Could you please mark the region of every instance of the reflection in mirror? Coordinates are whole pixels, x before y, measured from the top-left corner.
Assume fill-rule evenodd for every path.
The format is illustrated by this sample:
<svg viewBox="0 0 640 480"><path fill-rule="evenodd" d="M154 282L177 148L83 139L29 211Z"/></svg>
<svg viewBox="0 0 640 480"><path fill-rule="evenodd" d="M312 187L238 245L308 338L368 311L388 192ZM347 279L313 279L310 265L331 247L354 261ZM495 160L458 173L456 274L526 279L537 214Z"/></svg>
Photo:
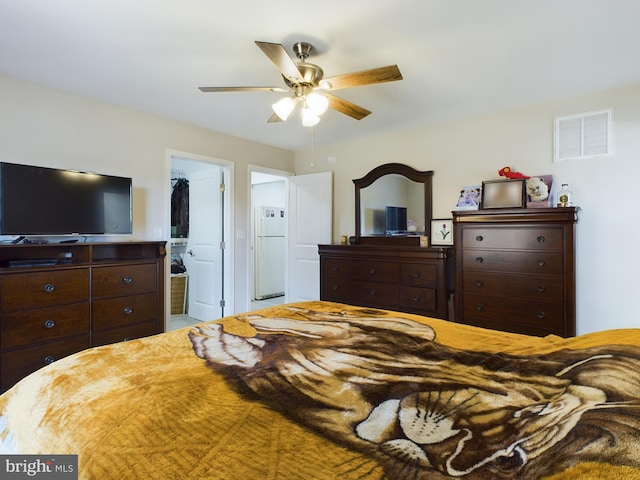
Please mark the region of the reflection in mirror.
<svg viewBox="0 0 640 480"><path fill-rule="evenodd" d="M400 174L387 174L377 180L367 187L360 190L361 210L361 235L390 235L423 234L425 230L424 221L425 217L424 206L424 184L413 181Z"/></svg>

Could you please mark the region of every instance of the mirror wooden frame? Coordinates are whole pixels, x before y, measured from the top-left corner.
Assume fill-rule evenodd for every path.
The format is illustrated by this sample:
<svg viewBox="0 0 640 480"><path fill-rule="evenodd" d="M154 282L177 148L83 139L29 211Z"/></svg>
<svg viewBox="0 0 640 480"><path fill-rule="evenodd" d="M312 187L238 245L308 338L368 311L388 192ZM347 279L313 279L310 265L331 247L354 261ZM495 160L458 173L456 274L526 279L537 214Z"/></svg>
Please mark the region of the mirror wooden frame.
<svg viewBox="0 0 640 480"><path fill-rule="evenodd" d="M371 237L361 235L361 189L371 185L377 180L385 175L396 174L401 175L417 183L422 183L424 187L424 224L426 230L431 225L432 215L432 183L433 171L419 171L407 165L398 163L389 163L378 166L361 178L353 180L355 188L355 234L354 243L396 243L401 239L407 237L388 237L384 236L380 237Z"/></svg>

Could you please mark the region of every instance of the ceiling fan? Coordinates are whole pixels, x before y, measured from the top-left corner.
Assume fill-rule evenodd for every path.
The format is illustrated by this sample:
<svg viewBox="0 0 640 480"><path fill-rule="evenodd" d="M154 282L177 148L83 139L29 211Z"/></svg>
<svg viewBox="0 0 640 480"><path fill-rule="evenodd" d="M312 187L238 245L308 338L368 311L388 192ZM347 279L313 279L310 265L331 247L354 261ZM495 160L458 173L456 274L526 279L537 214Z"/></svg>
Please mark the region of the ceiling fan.
<svg viewBox="0 0 640 480"><path fill-rule="evenodd" d="M402 76L397 65L393 65L325 78L322 68L306 61L313 50L313 46L305 42L294 43L293 50L300 62L295 62L281 44L258 41L254 42L275 65L281 73L287 88L277 87L198 87L203 92L232 92L255 91L288 92L293 94L273 104L274 114L268 119L268 123L285 121L299 103L301 106L303 126L313 126L319 122L321 114L330 108L358 120L362 119L371 113L369 110L326 92L340 89L400 80Z"/></svg>

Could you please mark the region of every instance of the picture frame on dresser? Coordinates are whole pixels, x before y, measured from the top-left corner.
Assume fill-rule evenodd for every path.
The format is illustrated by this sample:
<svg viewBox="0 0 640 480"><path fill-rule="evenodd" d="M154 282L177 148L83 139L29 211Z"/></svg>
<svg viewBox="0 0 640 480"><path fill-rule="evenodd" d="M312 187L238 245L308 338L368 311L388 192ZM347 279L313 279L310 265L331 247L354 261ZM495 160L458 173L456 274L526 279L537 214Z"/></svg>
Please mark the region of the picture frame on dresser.
<svg viewBox="0 0 640 480"><path fill-rule="evenodd" d="M431 221L431 244L438 246L449 246L454 244L453 219L450 218L446 219L435 219Z"/></svg>
<svg viewBox="0 0 640 480"><path fill-rule="evenodd" d="M527 203L526 187L525 183L526 179L503 179L499 180L482 181L482 195L480 209L511 208L525 208Z"/></svg>

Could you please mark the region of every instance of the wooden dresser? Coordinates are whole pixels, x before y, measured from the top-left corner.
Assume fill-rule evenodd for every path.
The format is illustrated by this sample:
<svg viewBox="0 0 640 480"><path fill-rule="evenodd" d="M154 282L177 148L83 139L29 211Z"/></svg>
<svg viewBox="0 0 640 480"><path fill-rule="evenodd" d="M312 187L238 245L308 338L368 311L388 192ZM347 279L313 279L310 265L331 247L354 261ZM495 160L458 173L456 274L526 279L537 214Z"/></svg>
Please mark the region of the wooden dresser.
<svg viewBox="0 0 640 480"><path fill-rule="evenodd" d="M577 207L563 208L502 209L453 212L455 251L455 318L457 322L506 331L540 336L554 334L566 337L575 335L575 225L577 221Z"/></svg>
<svg viewBox="0 0 640 480"><path fill-rule="evenodd" d="M452 259L452 248L424 248L402 245L320 245L320 298L324 300L400 311L447 319L448 315L448 298L452 285L448 285L447 280L451 283Z"/></svg>
<svg viewBox="0 0 640 480"><path fill-rule="evenodd" d="M164 266L165 242L110 242L103 243L0 245L0 391L4 391L28 374L60 358L90 347L156 334L164 331Z"/></svg>

